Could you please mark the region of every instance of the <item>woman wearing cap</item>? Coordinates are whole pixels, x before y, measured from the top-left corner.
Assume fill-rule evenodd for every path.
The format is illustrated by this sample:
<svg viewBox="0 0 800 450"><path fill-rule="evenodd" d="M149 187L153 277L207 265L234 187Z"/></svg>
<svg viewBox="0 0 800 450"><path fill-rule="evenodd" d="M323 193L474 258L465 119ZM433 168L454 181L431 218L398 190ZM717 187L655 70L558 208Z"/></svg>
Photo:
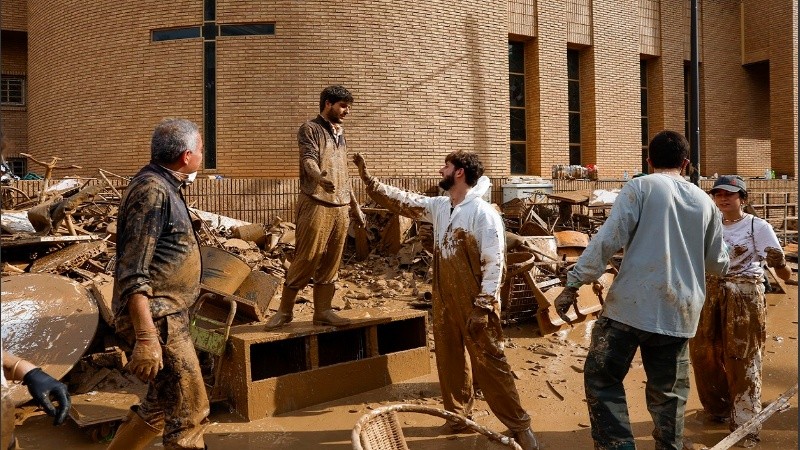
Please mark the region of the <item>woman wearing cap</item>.
<svg viewBox="0 0 800 450"><path fill-rule="evenodd" d="M706 300L702 311L696 336L690 342L690 357L694 368L695 380L701 402L706 412L719 421L729 420L731 432L745 423L761 410L761 385L762 361L766 336L766 306L762 281L764 276L762 261L775 269L777 275L784 280L789 279L792 272L787 266L782 248L772 227L765 221L743 211L747 196L746 183L738 176L722 176L715 183L710 192L716 205L723 215L724 240L728 247L730 262L728 274L723 278L708 275ZM743 447L752 447L758 444L760 427L741 441Z"/></svg>

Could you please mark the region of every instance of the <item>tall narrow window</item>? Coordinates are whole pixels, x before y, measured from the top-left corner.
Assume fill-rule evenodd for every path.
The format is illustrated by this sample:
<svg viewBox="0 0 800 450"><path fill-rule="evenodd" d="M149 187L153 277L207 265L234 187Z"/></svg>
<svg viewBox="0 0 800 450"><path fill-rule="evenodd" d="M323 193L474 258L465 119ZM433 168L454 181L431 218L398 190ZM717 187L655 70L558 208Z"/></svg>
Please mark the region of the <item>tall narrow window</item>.
<svg viewBox="0 0 800 450"><path fill-rule="evenodd" d="M690 99L689 95L690 73L690 68L688 64L684 64L684 81L683 85L684 101L684 112L685 130L684 134L687 139L689 138L689 109Z"/></svg>
<svg viewBox="0 0 800 450"><path fill-rule="evenodd" d="M510 113L510 172L517 174L523 174L527 173L526 154L526 128L524 54L524 44L517 42L509 42L509 73Z"/></svg>
<svg viewBox="0 0 800 450"><path fill-rule="evenodd" d="M642 173L648 173L648 168L647 159L648 155L649 133L648 108L648 90L647 67L647 60L640 60L640 76L641 108L641 132L642 154Z"/></svg>
<svg viewBox="0 0 800 450"><path fill-rule="evenodd" d="M579 59L580 53L576 50L567 50L568 92L569 130L569 163L572 165L581 165L581 123L580 112L581 108L580 95L580 72Z"/></svg>

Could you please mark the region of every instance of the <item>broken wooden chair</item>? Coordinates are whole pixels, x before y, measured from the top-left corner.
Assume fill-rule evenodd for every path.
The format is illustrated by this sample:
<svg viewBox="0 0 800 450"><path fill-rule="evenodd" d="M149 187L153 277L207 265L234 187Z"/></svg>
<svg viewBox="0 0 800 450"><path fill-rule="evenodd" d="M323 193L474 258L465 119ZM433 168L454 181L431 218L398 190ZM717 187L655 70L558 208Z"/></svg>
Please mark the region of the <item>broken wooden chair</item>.
<svg viewBox="0 0 800 450"><path fill-rule="evenodd" d="M353 429L351 435L352 446L354 450L409 450L403 431L397 416L397 412L409 412L433 415L456 423L481 434L493 441L511 449L522 450L515 440L510 437L492 431L460 415L444 410L427 406L411 404L396 404L377 408L364 415L358 420Z"/></svg>
<svg viewBox="0 0 800 450"><path fill-rule="evenodd" d="M207 352L213 357L213 374L210 382L206 382L206 388L209 401L213 403L227 400L227 395L220 390L221 382L220 377L223 358L226 349L231 327L237 310L237 303L235 299L228 297L222 298L229 304L229 310L226 321L222 322L206 316L201 315L203 303L216 294L207 293L200 296L190 312L190 320L189 331L196 350Z"/></svg>

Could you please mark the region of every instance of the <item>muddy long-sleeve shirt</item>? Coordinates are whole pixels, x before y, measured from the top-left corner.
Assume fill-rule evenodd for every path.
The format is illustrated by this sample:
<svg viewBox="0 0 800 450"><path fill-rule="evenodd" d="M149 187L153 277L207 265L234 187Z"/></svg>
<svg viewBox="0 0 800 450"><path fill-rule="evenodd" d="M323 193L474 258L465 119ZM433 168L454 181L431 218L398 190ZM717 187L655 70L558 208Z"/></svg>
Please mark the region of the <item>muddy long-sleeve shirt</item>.
<svg viewBox="0 0 800 450"><path fill-rule="evenodd" d="M298 138L300 169L300 188L302 192L325 204L336 206L342 206L350 204L350 194L351 188L347 168L347 148L343 130L337 135L328 121L320 115L314 119L306 122L298 129ZM317 180L304 170L304 162L309 159L315 162L328 180L334 184L335 191L331 193L326 192L319 184Z"/></svg>
<svg viewBox="0 0 800 450"><path fill-rule="evenodd" d="M585 250L576 265L568 274L568 282L585 284L597 279L605 270L608 260L619 250L624 248L624 257L618 274L607 294L602 315L644 331L680 337L693 337L696 331L700 313L705 297L705 274L724 275L730 263L724 245L720 214L709 196L699 188L681 178L662 174L653 174L633 179L625 184L614 203L609 217Z"/></svg>
<svg viewBox="0 0 800 450"><path fill-rule="evenodd" d="M180 189L181 183L164 168L152 163L143 168L131 181L126 189L119 208L119 214L113 307L117 320L117 330L125 326L125 320L128 316L127 302L131 294L139 293L148 297L150 309L153 319L186 310L193 305L198 295L201 270L199 245L193 230L189 213Z"/></svg>
<svg viewBox="0 0 800 450"><path fill-rule="evenodd" d="M505 238L503 222L496 210L481 197L491 186L488 177L481 177L475 187L469 190L464 200L453 208L449 196L430 197L405 191L379 182L373 177L366 185L368 193L376 202L398 214L432 223L434 230L434 289L447 289L460 290L470 295L477 306L500 312L500 289L505 266Z"/></svg>

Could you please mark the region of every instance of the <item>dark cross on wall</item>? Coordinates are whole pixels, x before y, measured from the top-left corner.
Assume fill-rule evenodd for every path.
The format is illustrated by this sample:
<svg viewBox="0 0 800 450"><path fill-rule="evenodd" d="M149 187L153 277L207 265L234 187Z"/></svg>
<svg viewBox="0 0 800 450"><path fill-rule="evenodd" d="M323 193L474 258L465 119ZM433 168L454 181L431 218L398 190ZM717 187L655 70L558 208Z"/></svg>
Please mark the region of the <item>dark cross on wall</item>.
<svg viewBox="0 0 800 450"><path fill-rule="evenodd" d="M204 0L204 17L202 25L198 26L152 30L151 37L152 42L197 38L202 37L204 54L203 87L204 97L203 106L204 168L209 169L216 168L216 37L224 36L273 35L275 25L271 23L223 24L216 24L216 0Z"/></svg>

